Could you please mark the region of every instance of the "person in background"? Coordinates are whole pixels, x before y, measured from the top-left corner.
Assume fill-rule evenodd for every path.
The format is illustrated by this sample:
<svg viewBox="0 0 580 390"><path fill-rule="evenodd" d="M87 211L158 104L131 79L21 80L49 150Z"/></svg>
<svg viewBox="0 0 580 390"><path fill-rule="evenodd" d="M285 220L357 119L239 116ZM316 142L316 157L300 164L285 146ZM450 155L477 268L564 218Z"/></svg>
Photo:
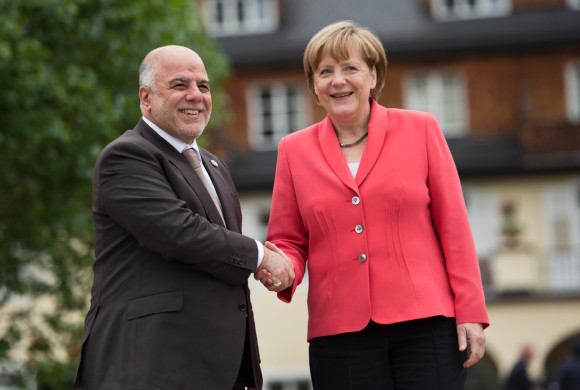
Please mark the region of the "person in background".
<svg viewBox="0 0 580 390"><path fill-rule="evenodd" d="M222 160L197 145L196 140L203 132L210 118L212 106L210 82L202 60L193 50L179 46L166 46L151 51L142 62L139 73L139 96L143 115L134 129L126 132L102 151L96 163L93 182L93 210L95 247L94 280L91 293L91 305L85 321L79 365L74 386L91 390L134 389L149 390L206 389L227 390L262 389L256 333L247 280L258 267L267 268L271 284L285 290L292 283L293 273L285 259L254 240L241 234L241 214L238 196L229 172Z"/></svg>
<svg viewBox="0 0 580 390"><path fill-rule="evenodd" d="M484 328L489 325L478 263L457 171L444 137L434 116L430 113L386 108L377 103L385 82L387 59L381 42L370 30L344 20L323 28L308 42L303 59L309 90L328 115L320 122L283 138L279 145L270 219L266 246L286 254L294 265L295 277L292 286L277 293L280 299L288 303L308 271L308 334L311 378L315 390L365 389L430 390L463 389L467 369L484 356ZM258 272L254 276L272 290L268 273Z"/></svg>
<svg viewBox="0 0 580 390"><path fill-rule="evenodd" d="M558 380L559 384L559 390L576 390L580 389L580 342L576 342L572 347L572 355L571 359L563 363L561 367L560 367Z"/></svg>
<svg viewBox="0 0 580 390"><path fill-rule="evenodd" d="M534 355L534 349L530 344L523 346L519 359L514 365L502 387L502 390L529 390L533 389L535 385L528 375L527 368Z"/></svg>

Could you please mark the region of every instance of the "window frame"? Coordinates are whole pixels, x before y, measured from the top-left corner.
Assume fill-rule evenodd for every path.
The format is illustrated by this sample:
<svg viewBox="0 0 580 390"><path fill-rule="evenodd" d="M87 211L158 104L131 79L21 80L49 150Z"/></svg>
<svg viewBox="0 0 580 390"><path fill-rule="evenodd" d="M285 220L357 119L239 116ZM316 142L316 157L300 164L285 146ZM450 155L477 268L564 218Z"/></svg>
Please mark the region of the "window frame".
<svg viewBox="0 0 580 390"><path fill-rule="evenodd" d="M204 15L204 19L208 21L207 26L208 32L212 37L229 36L236 36L256 34L265 34L273 32L279 27L279 0L204 0L202 4L202 11ZM223 19L221 22L217 22L217 5L221 3ZM242 18L240 21L239 6L242 5ZM262 9L260 12L260 4L262 4ZM263 14L260 18L261 11Z"/></svg>
<svg viewBox="0 0 580 390"><path fill-rule="evenodd" d="M563 292L577 289L580 281L580 229L580 179L571 179L558 183L552 183L545 186L543 195L545 222L544 220L547 247L548 273L548 288L554 292ZM566 222L564 231L558 229L557 222ZM561 237L562 232L569 233Z"/></svg>
<svg viewBox="0 0 580 390"><path fill-rule="evenodd" d="M512 11L512 0L473 0L475 4L470 6L469 0L454 0L452 5L447 4L447 0L430 0L430 7L432 16L437 20L442 21L451 21L498 17L503 17L509 15Z"/></svg>
<svg viewBox="0 0 580 390"><path fill-rule="evenodd" d="M569 8L573 10L580 10L580 0L566 0L566 3Z"/></svg>
<svg viewBox="0 0 580 390"><path fill-rule="evenodd" d="M446 138L458 138L465 137L469 132L469 111L467 79L462 71L450 68L445 69L427 70L415 70L408 73L404 76L403 83L403 101L406 109L424 111L432 113L436 117L443 132ZM458 119L455 121L450 121L446 114L447 106L443 97L445 92L444 79L447 75L451 75L456 78L458 85L454 93L458 94L455 105L450 106L457 110L455 113ZM417 92L413 91L413 84L419 77L425 77L426 81L426 93L425 97L426 101L423 103L417 101L416 96L422 96Z"/></svg>
<svg viewBox="0 0 580 390"><path fill-rule="evenodd" d="M254 83L247 88L246 93L248 124L248 139L250 147L254 150L259 151L263 151L276 150L279 142L282 137L298 130L305 128L309 122L310 114L307 91L302 81L288 80L281 81L259 81ZM264 123L263 119L264 115L262 99L260 95L263 89L269 89L272 94L272 102L271 106L272 120L272 134L273 140L270 142L265 139L264 132ZM288 125L291 120L289 108L289 104L287 99L290 88L296 89L296 101L295 113L296 129L290 129Z"/></svg>
<svg viewBox="0 0 580 390"><path fill-rule="evenodd" d="M580 59L569 61L564 68L564 86L566 98L566 116L568 121L573 124L580 124Z"/></svg>
<svg viewBox="0 0 580 390"><path fill-rule="evenodd" d="M502 199L500 191L490 188L484 188L474 185L465 185L463 190L468 218L473 234L474 242L478 258L483 259L491 259L495 255L502 245L502 234L501 230L502 218L501 205L502 207Z"/></svg>

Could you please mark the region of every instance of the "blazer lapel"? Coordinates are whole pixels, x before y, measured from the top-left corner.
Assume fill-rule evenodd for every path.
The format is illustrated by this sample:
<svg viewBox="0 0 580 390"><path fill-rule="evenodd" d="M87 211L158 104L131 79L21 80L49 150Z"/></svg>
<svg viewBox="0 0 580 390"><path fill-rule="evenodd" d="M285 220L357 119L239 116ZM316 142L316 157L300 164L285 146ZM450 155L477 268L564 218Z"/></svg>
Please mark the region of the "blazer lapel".
<svg viewBox="0 0 580 390"><path fill-rule="evenodd" d="M349 169L341 149L331 120L329 115L320 124L318 135L320 144L320 148L328 164L336 176L348 187L358 193L358 188Z"/></svg>
<svg viewBox="0 0 580 390"><path fill-rule="evenodd" d="M365 148L355 179L356 185L360 186L368 175L376 163L386 140L387 130L387 110L379 105L375 100L372 100L371 107L370 119L368 127L369 131L367 142Z"/></svg>
<svg viewBox="0 0 580 390"><path fill-rule="evenodd" d="M387 130L387 110L376 103L376 100L371 100L371 108L368 137L364 152L355 178L354 180L346 162L338 141L330 116L327 116L321 124L319 132L319 140L322 152L329 165L337 177L347 186L357 192L359 187L366 178L374 166L379 156L385 142Z"/></svg>
<svg viewBox="0 0 580 390"><path fill-rule="evenodd" d="M223 221L210 195L202 182L184 156L162 138L141 119L135 128L141 135L159 148L167 159L181 172L186 181L196 194L202 203L207 219L211 222L223 226ZM214 186L217 188L214 181Z"/></svg>

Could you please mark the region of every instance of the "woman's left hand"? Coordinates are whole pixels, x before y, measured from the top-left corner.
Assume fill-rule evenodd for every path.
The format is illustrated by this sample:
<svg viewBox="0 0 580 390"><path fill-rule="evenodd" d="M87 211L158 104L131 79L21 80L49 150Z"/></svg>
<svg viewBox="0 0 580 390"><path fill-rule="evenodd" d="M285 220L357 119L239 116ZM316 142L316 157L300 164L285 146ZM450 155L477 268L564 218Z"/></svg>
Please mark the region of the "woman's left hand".
<svg viewBox="0 0 580 390"><path fill-rule="evenodd" d="M460 323L456 325L457 329L459 349L461 351L465 351L467 347L467 342L469 342L471 352L466 362L464 362L463 367L468 368L476 363L484 356L485 348L485 337L482 324L478 323Z"/></svg>

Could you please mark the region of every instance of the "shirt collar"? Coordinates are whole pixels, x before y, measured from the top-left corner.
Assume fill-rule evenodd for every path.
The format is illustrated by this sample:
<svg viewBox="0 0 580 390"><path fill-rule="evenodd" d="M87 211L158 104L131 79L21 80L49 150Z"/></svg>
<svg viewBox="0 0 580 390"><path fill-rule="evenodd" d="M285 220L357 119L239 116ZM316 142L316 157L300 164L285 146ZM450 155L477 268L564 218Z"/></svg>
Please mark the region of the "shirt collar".
<svg viewBox="0 0 580 390"><path fill-rule="evenodd" d="M160 136L176 149L180 153L187 149L192 148L196 151L199 156L200 153L195 138L192 144L188 144L174 137L149 120L143 116L142 119Z"/></svg>

